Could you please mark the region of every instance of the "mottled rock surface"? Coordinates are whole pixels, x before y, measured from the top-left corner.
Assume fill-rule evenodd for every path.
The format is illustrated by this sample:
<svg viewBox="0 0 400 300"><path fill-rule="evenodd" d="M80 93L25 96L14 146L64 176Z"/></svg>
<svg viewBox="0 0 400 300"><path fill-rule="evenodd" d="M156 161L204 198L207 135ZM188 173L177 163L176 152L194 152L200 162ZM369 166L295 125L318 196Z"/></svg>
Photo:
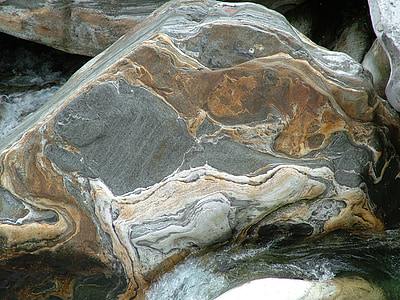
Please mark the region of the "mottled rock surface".
<svg viewBox="0 0 400 300"><path fill-rule="evenodd" d="M9 292L13 295L30 294L32 299L55 295L67 295L77 288L76 282L92 282L83 278L105 278L122 276L112 293L121 293L121 298L143 297L143 290L149 282L193 251L227 241L268 238L273 231L267 229L277 225L277 231L288 230L301 238L343 228L367 228L379 231L392 220L377 212L384 207L388 194L398 186L399 119L397 114L376 94L369 76L360 64L347 55L317 46L289 24L281 14L254 4L231 4L212 1L172 1L158 10L132 31L80 69L47 105L27 120L13 133L0 143L2 205L0 230L2 241L1 260L6 267L17 273L12 262L31 257L78 257L89 265L72 265L62 284L49 282L50 289L41 288L34 279L37 269L29 270L31 284L23 286L14 283ZM373 195L370 189L382 183L387 190ZM49 273L53 272L51 260L45 264ZM63 286L56 291L52 286Z"/></svg>
<svg viewBox="0 0 400 300"><path fill-rule="evenodd" d="M0 2L0 31L15 36L47 45L70 53L93 56L101 52L132 28L138 24L148 15L166 1L162 0L152 0L136 2L126 1L64 1L48 1L42 0L30 1L6 0Z"/></svg>
<svg viewBox="0 0 400 300"><path fill-rule="evenodd" d="M388 100L397 111L400 111L400 72L399 68L400 62L399 60L400 56L400 4L398 1L378 0L368 0L372 21L376 35L387 54L390 62L391 72L386 89L386 95Z"/></svg>

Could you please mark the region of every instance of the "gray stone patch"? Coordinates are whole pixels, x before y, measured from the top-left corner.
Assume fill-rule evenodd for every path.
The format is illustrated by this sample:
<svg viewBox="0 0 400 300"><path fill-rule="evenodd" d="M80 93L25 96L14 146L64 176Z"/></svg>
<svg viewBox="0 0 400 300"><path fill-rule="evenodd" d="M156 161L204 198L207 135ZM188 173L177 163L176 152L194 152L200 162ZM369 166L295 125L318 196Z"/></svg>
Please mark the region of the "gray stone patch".
<svg viewBox="0 0 400 300"><path fill-rule="evenodd" d="M33 207L29 207L30 212L23 220L22 224L35 223L33 222L41 223L54 224L58 222L59 218L58 214L55 212L51 210L40 210Z"/></svg>
<svg viewBox="0 0 400 300"><path fill-rule="evenodd" d="M55 132L79 150L82 157L82 165L78 161L78 157L70 154L64 155L60 149L54 148L47 150L56 165L65 170L77 169L83 176L101 178L110 188L114 194L119 195L126 193L140 187L148 187L160 181L173 172L182 164L185 154L194 144L192 137L188 134L184 122L180 121L178 116L174 110L160 99L142 86L132 86L121 80L115 84L108 82L95 86L89 91L79 96L62 110L55 118Z"/></svg>
<svg viewBox="0 0 400 300"><path fill-rule="evenodd" d="M211 135L218 131L220 128L220 126L214 123L207 119L205 119L202 123L197 130L196 135L197 137L201 139L202 136L205 135Z"/></svg>
<svg viewBox="0 0 400 300"><path fill-rule="evenodd" d="M339 184L351 187L357 187L360 183L365 181L365 176L368 176L369 166L370 162L372 161L371 154L366 148L352 144L345 133L340 133L328 147L324 152L327 157L331 160L335 174L335 179Z"/></svg>
<svg viewBox="0 0 400 300"><path fill-rule="evenodd" d="M53 145L47 145L45 148L45 155L52 160L58 162L57 165L59 168L67 172L72 172L83 169L85 164L81 161L82 157L79 153L72 153L61 147L57 144Z"/></svg>
<svg viewBox="0 0 400 300"><path fill-rule="evenodd" d="M179 169L182 170L199 167L205 165L207 161L206 158L205 154L204 149L200 144L196 144L195 146L190 149L186 154L185 152L184 161L182 165L181 165Z"/></svg>
<svg viewBox="0 0 400 300"><path fill-rule="evenodd" d="M281 48L285 46L276 35L270 34L263 31L245 27L232 25L229 26L225 25L202 26L194 36L190 36L185 40L176 39L176 43L180 49L188 55L198 59L201 63L210 68L215 69L231 67L249 60L259 57L271 55L278 53ZM263 46L268 45L268 47L254 48L255 43ZM290 51L289 47L285 47L285 50ZM224 36L224 38L218 38L219 35Z"/></svg>
<svg viewBox="0 0 400 300"><path fill-rule="evenodd" d="M25 207L21 201L12 195L9 191L4 189L0 187L0 222L3 223L15 224L17 220L26 216L30 212Z"/></svg>
<svg viewBox="0 0 400 300"><path fill-rule="evenodd" d="M251 149L242 144L233 141L224 137L213 143L204 143L202 144L205 150L206 159L208 164L216 169L236 175L251 174L269 164L278 163L284 163L284 159L278 158L258 152L258 151Z"/></svg>
<svg viewBox="0 0 400 300"><path fill-rule="evenodd" d="M324 226L327 221L331 218L340 214L341 211L346 207L346 203L343 201L331 199L323 199L316 202L311 205L309 210L311 215L307 221L313 226L316 233L322 233L324 230Z"/></svg>
<svg viewBox="0 0 400 300"><path fill-rule="evenodd" d="M16 225L22 225L36 222L40 223L55 224L59 219L58 215L54 211L48 210L40 210L26 203L24 203L12 195L9 191L5 189L0 187L0 223Z"/></svg>

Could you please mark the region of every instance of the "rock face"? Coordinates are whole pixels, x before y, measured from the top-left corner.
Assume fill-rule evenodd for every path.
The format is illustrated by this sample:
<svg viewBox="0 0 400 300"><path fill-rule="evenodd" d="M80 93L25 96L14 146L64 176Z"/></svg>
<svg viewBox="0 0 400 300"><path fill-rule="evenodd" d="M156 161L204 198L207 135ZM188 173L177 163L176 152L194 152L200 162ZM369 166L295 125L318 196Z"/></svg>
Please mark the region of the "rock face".
<svg viewBox="0 0 400 300"><path fill-rule="evenodd" d="M400 86L399 82L400 78L399 64L400 50L400 7L399 3L395 1L375 0L368 0L371 16L375 32L381 44L385 50L389 58L391 68L391 72L386 89L387 99L396 110L400 112Z"/></svg>
<svg viewBox="0 0 400 300"><path fill-rule="evenodd" d="M12 35L25 39L41 43L70 53L93 56L101 52L132 28L141 22L144 18L166 1L142 1L138 3L132 3L128 1L120 1L109 3L105 1L29 1L7 0L0 3L0 31Z"/></svg>
<svg viewBox="0 0 400 300"><path fill-rule="evenodd" d="M105 276L121 283L111 291L125 299L143 296L143 288L160 273L167 270L192 251L230 240L238 242L248 239L268 239L271 226L294 231L297 236L304 237L343 228L359 227L380 230L390 221L376 214L375 208L383 209L390 189L398 186L398 116L376 93L369 77L359 63L342 53L329 51L314 44L290 25L282 15L255 4L231 4L212 1L172 2L163 6L143 22L137 30L126 35L76 73L48 104L22 124L18 130L0 144L2 210L0 215L3 265L15 274L26 273L32 284L22 286L16 282L9 282L11 295L29 294L32 299L65 294ZM38 270L14 270L15 262L28 257L43 261L72 257L87 264L71 265L69 274L43 287L34 279ZM382 192L374 194L370 188L383 184ZM55 272L51 260L45 266L49 273Z"/></svg>

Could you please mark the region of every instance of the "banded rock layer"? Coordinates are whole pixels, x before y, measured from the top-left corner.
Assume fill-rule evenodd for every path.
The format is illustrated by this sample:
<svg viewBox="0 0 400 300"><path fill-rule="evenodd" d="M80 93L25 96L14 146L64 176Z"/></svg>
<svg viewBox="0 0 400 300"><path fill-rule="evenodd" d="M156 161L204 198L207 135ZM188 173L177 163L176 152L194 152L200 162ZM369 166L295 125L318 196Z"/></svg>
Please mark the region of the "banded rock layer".
<svg viewBox="0 0 400 300"><path fill-rule="evenodd" d="M103 272L109 277L118 274L126 278L111 292L126 300L132 297L143 298L146 285L192 251L228 241L239 242L249 239L261 240L268 237L268 227L272 225L295 229L302 237L343 228L359 227L380 230L398 215L378 213L388 207L387 196L398 184L398 116L376 93L362 66L343 53L329 51L314 44L291 26L282 15L255 4L232 4L210 1L169 2L145 20L138 30L125 36L78 71L47 105L26 121L1 146L1 209L2 263L11 269L13 259L44 255L55 257L84 257L90 267L73 266L59 288L38 289L37 282L20 287L16 284L12 293L30 293L33 299L76 292L85 277L92 279Z"/></svg>

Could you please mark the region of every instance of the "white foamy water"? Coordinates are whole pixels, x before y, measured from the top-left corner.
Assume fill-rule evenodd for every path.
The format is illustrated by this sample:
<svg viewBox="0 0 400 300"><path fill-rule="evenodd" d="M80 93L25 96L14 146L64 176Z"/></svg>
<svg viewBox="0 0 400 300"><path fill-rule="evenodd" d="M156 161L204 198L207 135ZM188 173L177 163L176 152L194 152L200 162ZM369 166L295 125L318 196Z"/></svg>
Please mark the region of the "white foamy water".
<svg viewBox="0 0 400 300"><path fill-rule="evenodd" d="M146 300L169 300L173 299L180 300L206 300L213 299L220 294L220 290L226 289L227 284L223 276L218 276L210 271L206 270L199 266L199 261L196 259L190 259L182 264L176 266L173 272L164 275L159 281L152 285L151 290L146 293Z"/></svg>
<svg viewBox="0 0 400 300"><path fill-rule="evenodd" d="M262 289L251 289L254 293L248 293L249 299L264 299L267 290L271 299L305 299L303 295L310 295L315 293L316 297L306 299L324 299L326 293L331 294L334 290L334 286L328 283L322 285L330 279L334 279L335 275L332 270L333 266L325 259L310 260L302 263L298 266L293 264L269 264L268 267L259 261L251 262L261 253L258 251L251 251L244 255L239 256L242 259L251 259L243 263L248 264L256 264L259 268L266 269L265 275L272 274L271 270L273 269L277 275L292 275L288 277L309 277L308 280L273 278L266 279L262 281L255 280L263 283ZM213 259L206 263L199 258L191 258L177 265L173 271L162 276L160 280L152 285L150 290L146 294L146 300L211 300L217 297L240 282L240 278L232 279L221 273L213 271ZM241 297L241 289L235 289L233 297L229 292L225 295L217 299L245 299ZM245 273L250 272L245 268L236 275L247 277ZM290 290L282 290L283 286L290 287Z"/></svg>
<svg viewBox="0 0 400 300"><path fill-rule="evenodd" d="M18 93L14 93L9 95L4 95L0 94L0 139L6 135L12 130L21 122L31 114L37 110L52 98L52 97L61 86L54 86L45 89L37 90L32 90L25 92Z"/></svg>

